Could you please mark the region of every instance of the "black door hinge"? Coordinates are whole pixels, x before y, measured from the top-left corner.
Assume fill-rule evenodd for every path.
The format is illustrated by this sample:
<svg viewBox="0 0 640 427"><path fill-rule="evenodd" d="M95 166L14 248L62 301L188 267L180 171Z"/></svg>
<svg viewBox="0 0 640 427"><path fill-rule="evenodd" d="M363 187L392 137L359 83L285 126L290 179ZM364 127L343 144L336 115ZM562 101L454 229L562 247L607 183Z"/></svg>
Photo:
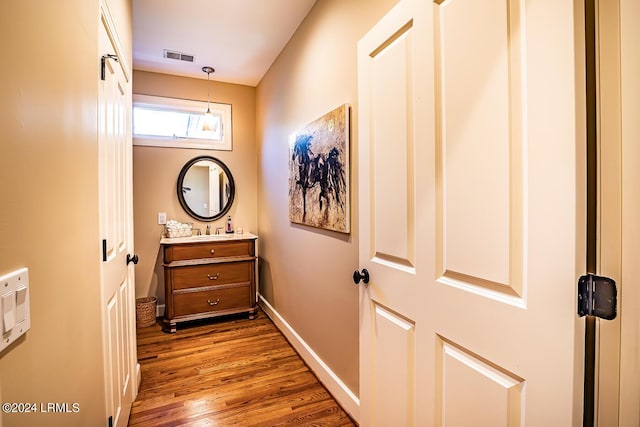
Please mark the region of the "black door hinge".
<svg viewBox="0 0 640 427"><path fill-rule="evenodd" d="M594 316L611 321L617 317L617 287L615 281L610 278L588 274L579 278L578 285L578 297L577 301L578 307L578 315L581 317L588 315Z"/></svg>
<svg viewBox="0 0 640 427"><path fill-rule="evenodd" d="M107 261L107 241L108 240L104 239L102 241L102 261L105 262Z"/></svg>
<svg viewBox="0 0 640 427"><path fill-rule="evenodd" d="M117 62L118 62L118 58L117 55L111 54L106 54L101 57L101 80L105 80L106 79L105 64L107 59L111 59Z"/></svg>
<svg viewBox="0 0 640 427"><path fill-rule="evenodd" d="M113 427L113 416L109 416L108 421L108 427Z"/></svg>

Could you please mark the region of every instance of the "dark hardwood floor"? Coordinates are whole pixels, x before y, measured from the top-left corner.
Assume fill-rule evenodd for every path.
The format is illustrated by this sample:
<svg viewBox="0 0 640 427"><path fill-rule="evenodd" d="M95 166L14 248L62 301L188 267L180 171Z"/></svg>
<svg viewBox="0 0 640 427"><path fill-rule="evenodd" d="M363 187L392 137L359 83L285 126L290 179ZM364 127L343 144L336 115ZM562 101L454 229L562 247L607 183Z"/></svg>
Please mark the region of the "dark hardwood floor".
<svg viewBox="0 0 640 427"><path fill-rule="evenodd" d="M315 426L356 426L304 363L267 316L261 310L257 319L249 321L246 316L236 317L179 328L176 334L163 333L159 324L137 330L138 357L142 372L142 381L137 399L133 405L129 421L129 426Z"/></svg>

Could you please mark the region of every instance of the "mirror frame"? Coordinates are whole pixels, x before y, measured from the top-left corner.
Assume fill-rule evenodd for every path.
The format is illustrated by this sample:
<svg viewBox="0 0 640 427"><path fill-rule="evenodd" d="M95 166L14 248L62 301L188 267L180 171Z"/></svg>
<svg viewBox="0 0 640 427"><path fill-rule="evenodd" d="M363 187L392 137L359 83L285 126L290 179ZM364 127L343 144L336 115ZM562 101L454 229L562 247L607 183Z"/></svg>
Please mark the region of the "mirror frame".
<svg viewBox="0 0 640 427"><path fill-rule="evenodd" d="M232 205L235 197L235 185L234 180L229 168L220 160L212 156L204 155L193 158L182 167L177 180L177 187L176 187L178 199L181 206L189 216L200 221L209 222L217 220L223 217L228 212ZM205 217L198 214L189 207L186 202L182 190L184 179L186 174L193 165L201 161L206 161L206 160L214 162L219 165L228 177L230 186L230 194L228 202L219 213L211 217Z"/></svg>

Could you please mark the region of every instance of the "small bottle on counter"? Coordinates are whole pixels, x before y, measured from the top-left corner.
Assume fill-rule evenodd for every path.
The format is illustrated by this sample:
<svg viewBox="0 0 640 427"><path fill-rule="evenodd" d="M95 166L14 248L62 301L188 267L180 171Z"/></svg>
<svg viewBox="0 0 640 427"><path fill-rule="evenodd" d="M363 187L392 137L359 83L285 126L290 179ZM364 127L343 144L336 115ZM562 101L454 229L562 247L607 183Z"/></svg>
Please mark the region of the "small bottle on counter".
<svg viewBox="0 0 640 427"><path fill-rule="evenodd" d="M229 215L227 219L226 224L225 232L228 233L233 233L233 230L232 223L230 215Z"/></svg>

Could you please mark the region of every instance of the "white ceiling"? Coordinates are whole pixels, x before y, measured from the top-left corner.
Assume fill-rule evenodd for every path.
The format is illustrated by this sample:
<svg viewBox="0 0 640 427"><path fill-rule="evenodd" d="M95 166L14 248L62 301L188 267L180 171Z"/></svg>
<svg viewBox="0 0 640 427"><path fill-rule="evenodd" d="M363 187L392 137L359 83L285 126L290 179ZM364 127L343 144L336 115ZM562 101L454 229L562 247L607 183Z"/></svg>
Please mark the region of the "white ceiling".
<svg viewBox="0 0 640 427"><path fill-rule="evenodd" d="M212 66L216 71L210 77L214 80L253 86L257 85L317 0L133 0L133 69L207 79L207 75L201 70L203 66ZM164 48L196 56L193 63L163 58Z"/></svg>

